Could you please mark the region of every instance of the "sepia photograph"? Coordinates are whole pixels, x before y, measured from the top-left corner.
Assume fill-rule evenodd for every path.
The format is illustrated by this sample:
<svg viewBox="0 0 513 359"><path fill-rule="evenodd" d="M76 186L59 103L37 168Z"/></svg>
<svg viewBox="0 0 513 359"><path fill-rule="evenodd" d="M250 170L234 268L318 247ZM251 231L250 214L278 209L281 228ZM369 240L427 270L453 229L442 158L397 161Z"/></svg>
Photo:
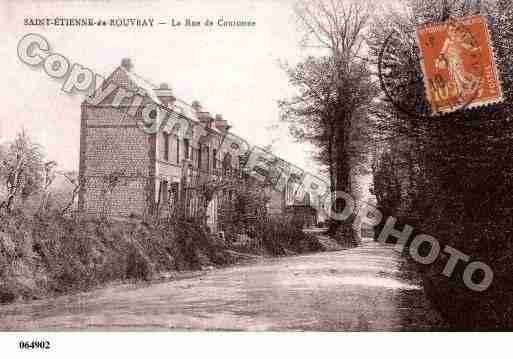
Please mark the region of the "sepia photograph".
<svg viewBox="0 0 513 359"><path fill-rule="evenodd" d="M0 4L0 62L5 76L0 91L4 109L0 121L0 331L12 354L56 352L73 332L76 343L101 343L107 332L125 343L143 346L145 333L155 333L152 344L180 342L188 349L212 341L218 350L235 340L240 347L283 339L301 355L301 341L329 339L360 343L362 332L425 332L414 348L427 347L423 338L446 340L470 332L508 332L513 330L513 161L513 63L513 3L507 0L226 0L199 1L161 0L3 0ZM215 355L203 346L201 356ZM390 336L400 341L412 334ZM324 357L321 351L303 352ZM377 345L372 356L382 355Z"/></svg>

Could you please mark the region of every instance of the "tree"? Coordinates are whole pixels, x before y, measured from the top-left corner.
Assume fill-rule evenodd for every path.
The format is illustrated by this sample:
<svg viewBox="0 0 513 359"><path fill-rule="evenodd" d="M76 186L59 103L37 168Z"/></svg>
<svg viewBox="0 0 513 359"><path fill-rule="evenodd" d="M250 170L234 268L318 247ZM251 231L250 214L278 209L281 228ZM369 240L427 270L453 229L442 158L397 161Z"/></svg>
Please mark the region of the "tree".
<svg viewBox="0 0 513 359"><path fill-rule="evenodd" d="M68 211L69 209L73 207L74 204L79 193L80 189L83 184L84 181L81 181L76 171L61 171L63 172L59 172L73 187L70 200L67 203L62 209L61 211L61 215L65 215Z"/></svg>
<svg viewBox="0 0 513 359"><path fill-rule="evenodd" d="M43 174L42 187L41 189L43 193L41 200L40 211L47 209L50 196L49 188L55 179L56 173L57 162L53 161L46 161L43 165Z"/></svg>
<svg viewBox="0 0 513 359"><path fill-rule="evenodd" d="M410 82L422 84L422 73L414 33L416 25L427 22L441 22L449 18L479 13L487 19L495 52L505 98L503 103L474 109L464 109L437 117L421 116L398 109L389 98L382 95L378 105L374 107L375 137L379 144L375 174L375 189L380 208L384 208L401 222L438 239L442 246L447 244L492 266L495 274L494 284L484 293L478 294L457 286L460 282L448 279L435 279L432 297L449 322L465 329L513 327L512 290L513 284L510 278L513 251L509 235L513 227L510 213L513 183L513 166L510 159L513 154L513 134L511 127L513 102L511 95L513 72L510 57L513 52L513 13L508 2L492 0L485 1L471 0L408 0L401 11L384 12L371 26L369 45L371 56L377 63L385 40L393 33L402 41L396 41L393 56L396 79L395 101L402 103L412 100L426 101L424 94L415 86L398 86ZM454 315L462 310L472 313L464 318ZM426 281L433 283L433 275ZM461 272L454 275L461 277Z"/></svg>
<svg viewBox="0 0 513 359"><path fill-rule="evenodd" d="M40 189L43 184L44 170L43 154L40 146L32 141L28 134L24 130L17 134L13 142L8 145L2 156L0 166L0 179L5 186L7 194L5 200L0 203L0 209L4 209L8 212L12 211L16 198L19 196L26 198Z"/></svg>
<svg viewBox="0 0 513 359"><path fill-rule="evenodd" d="M284 66L290 82L298 91L296 96L279 102L283 119L290 123L291 134L299 141L309 141L318 147L318 159L328 167L332 192L339 191L351 192L351 182L350 173L352 165L362 160L362 154L367 149L365 142L361 140L365 133L359 123L366 120L366 109L370 106L377 89L366 61L361 55L364 44L364 37L370 13L368 4L364 2L350 2L339 0L323 1L299 2L295 9L300 26L304 33L302 47L315 48L320 55L315 57L311 56L294 67Z"/></svg>

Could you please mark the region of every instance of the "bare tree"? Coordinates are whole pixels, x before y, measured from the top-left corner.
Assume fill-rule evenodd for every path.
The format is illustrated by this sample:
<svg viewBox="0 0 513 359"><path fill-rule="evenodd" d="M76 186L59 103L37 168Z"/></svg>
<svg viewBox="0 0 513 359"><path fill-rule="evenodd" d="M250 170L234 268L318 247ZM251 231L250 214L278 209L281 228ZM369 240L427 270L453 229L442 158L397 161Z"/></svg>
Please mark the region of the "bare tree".
<svg viewBox="0 0 513 359"><path fill-rule="evenodd" d="M50 196L49 188L55 179L56 175L55 169L58 163L54 161L46 161L43 166L43 175L42 186L41 191L42 189L42 195L41 202L39 210L40 212L44 211L47 207L49 202Z"/></svg>
<svg viewBox="0 0 513 359"><path fill-rule="evenodd" d="M76 171L66 171L64 172L59 172L73 187L70 200L68 202L62 209L61 211L61 215L65 215L72 207L75 202L80 190L81 184L84 181L80 181L78 175Z"/></svg>
<svg viewBox="0 0 513 359"><path fill-rule="evenodd" d="M0 203L0 209L5 209L8 213L12 210L16 198L19 194L25 198L40 189L43 181L43 168L44 170L43 155L40 146L32 142L27 133L23 130L18 134L13 142L9 145L2 159L0 166L0 178L6 187L7 193L6 199Z"/></svg>

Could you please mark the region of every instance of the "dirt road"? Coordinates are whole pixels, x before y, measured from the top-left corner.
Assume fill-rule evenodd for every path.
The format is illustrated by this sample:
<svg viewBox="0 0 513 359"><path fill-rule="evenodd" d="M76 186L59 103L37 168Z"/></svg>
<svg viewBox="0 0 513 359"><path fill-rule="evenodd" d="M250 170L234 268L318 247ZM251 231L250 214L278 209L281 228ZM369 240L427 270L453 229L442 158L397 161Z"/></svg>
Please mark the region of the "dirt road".
<svg viewBox="0 0 513 359"><path fill-rule="evenodd" d="M175 329L212 330L216 329L239 330L434 330L443 328L442 320L426 298L415 273L404 269L404 259L389 246L367 241L360 247L349 250L281 258L263 259L251 264L210 271L205 275L182 280L148 285L120 285L83 294L33 302L29 304L16 304L0 307L0 330L47 330L80 329L114 330Z"/></svg>

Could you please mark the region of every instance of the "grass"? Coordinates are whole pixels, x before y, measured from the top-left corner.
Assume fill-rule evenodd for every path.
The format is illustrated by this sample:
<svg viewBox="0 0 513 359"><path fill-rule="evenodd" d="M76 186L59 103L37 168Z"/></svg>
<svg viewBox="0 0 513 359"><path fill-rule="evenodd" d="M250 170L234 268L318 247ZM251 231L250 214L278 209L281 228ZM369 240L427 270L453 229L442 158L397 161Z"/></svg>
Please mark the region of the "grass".
<svg viewBox="0 0 513 359"><path fill-rule="evenodd" d="M193 224L184 222L178 225L110 222L96 220L82 221L56 216L42 218L17 214L3 218L0 224L0 303L12 302L17 299L33 299L53 295L85 290L115 280L151 280L159 273L169 271L196 270L208 265L225 265L233 262L233 258L225 250L225 246Z"/></svg>
<svg viewBox="0 0 513 359"><path fill-rule="evenodd" d="M150 281L167 272L198 270L204 267L231 265L241 258L236 252L276 256L325 250L322 245L314 236L305 233L294 223L275 219L267 221L260 221L251 226L251 241L242 246L224 242L209 233L200 224L183 221L173 222L148 223L138 220L131 221L83 220L54 215L29 215L20 212L3 217L0 223L0 303L8 303L18 300L28 300L88 290L113 281Z"/></svg>

